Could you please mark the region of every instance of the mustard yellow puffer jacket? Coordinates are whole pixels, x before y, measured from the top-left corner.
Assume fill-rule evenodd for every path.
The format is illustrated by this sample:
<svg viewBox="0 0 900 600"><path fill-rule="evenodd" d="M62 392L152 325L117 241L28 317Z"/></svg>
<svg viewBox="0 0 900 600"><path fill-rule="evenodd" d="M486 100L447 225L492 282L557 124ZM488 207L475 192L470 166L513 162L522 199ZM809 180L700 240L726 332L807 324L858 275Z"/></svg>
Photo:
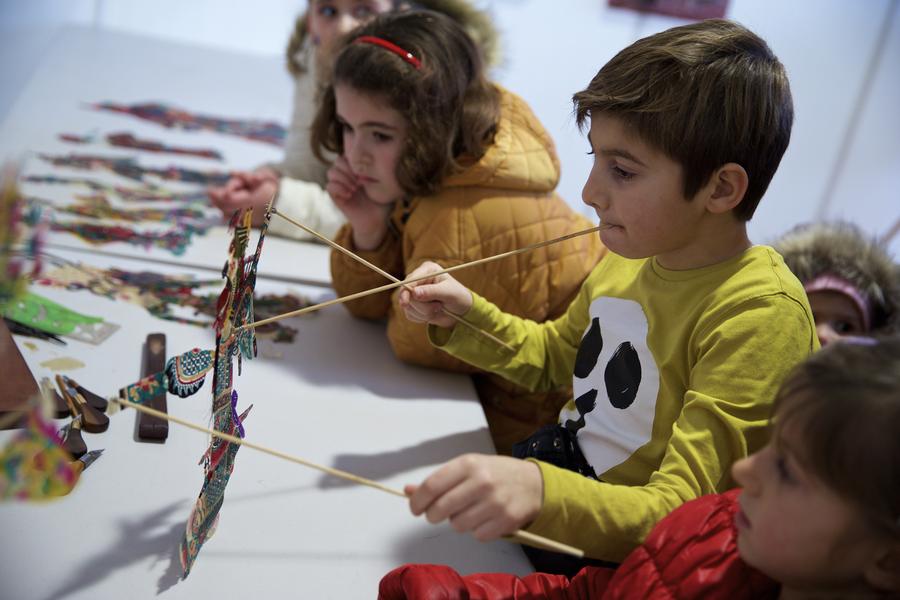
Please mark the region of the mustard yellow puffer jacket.
<svg viewBox="0 0 900 600"><path fill-rule="evenodd" d="M448 267L526 246L592 227L592 223L572 210L554 191L559 179L559 163L552 140L526 103L519 97L501 88L501 115L494 143L478 163L447 178L439 193L398 202L390 218L390 232L378 249L356 253L400 279L428 259ZM388 337L396 356L407 363L472 374L498 451L507 454L512 444L530 435L539 426L556 420L560 407L571 397L569 388L548 393L530 393L494 375L485 374L431 346L424 325L408 321L396 305L397 291L370 296L344 304L355 316L368 319L388 318ZM456 272L454 276L465 285L498 305L504 311L540 322L561 316L594 266L606 251L594 233L536 250ZM331 254L333 286L340 297L388 283L383 277L338 251ZM339 244L354 251L350 226L346 224L335 237Z"/></svg>

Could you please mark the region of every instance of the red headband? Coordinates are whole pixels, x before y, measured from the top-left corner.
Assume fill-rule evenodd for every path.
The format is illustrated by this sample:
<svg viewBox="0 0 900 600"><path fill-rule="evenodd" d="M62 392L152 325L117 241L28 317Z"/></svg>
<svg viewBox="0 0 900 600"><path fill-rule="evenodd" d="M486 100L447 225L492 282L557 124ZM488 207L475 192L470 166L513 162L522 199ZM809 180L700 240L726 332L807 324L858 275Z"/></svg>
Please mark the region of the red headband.
<svg viewBox="0 0 900 600"><path fill-rule="evenodd" d="M394 53L411 65L417 70L421 68L421 61L412 54L393 43L384 39L374 36L362 36L355 39L353 43L367 43L376 45L384 48Z"/></svg>

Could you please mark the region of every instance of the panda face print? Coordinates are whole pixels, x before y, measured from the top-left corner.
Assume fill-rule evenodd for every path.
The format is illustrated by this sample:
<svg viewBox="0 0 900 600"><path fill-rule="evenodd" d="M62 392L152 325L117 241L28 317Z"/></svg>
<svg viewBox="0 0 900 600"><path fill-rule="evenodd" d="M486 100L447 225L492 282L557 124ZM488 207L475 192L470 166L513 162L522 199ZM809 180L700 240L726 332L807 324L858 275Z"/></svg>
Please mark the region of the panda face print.
<svg viewBox="0 0 900 600"><path fill-rule="evenodd" d="M648 321L638 302L618 298L602 297L594 300L590 307L590 321L578 350L573 371L574 402L570 402L560 415L560 424L576 434L583 453L596 472L601 473L621 463L650 440L659 387L658 369L647 345Z"/></svg>

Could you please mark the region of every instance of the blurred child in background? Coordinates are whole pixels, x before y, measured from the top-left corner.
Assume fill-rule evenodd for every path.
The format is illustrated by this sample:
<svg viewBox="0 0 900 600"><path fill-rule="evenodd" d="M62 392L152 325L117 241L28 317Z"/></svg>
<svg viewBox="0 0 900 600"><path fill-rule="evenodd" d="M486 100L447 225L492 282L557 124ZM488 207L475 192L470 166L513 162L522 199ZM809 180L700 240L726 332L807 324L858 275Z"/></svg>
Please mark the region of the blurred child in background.
<svg viewBox="0 0 900 600"><path fill-rule="evenodd" d="M820 342L823 346L841 337L896 332L900 327L900 266L892 259L884 245L878 240L863 233L857 226L847 222L803 224L792 229L773 243L791 270L800 280L806 290L815 320Z"/></svg>

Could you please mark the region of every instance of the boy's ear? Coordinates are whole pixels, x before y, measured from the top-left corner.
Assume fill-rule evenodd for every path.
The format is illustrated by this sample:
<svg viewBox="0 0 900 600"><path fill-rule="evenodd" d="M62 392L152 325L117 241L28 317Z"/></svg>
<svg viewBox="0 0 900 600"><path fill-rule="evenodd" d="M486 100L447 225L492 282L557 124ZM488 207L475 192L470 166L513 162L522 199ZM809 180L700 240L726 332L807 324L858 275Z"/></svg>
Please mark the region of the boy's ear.
<svg viewBox="0 0 900 600"><path fill-rule="evenodd" d="M736 163L726 163L715 171L711 177L707 186L708 193L706 206L709 211L715 214L719 214L729 212L733 209L742 201L747 190L749 181L748 176L743 167Z"/></svg>
<svg viewBox="0 0 900 600"><path fill-rule="evenodd" d="M893 542L882 555L865 569L864 574L865 579L869 585L879 590L894 592L900 592L900 542Z"/></svg>

